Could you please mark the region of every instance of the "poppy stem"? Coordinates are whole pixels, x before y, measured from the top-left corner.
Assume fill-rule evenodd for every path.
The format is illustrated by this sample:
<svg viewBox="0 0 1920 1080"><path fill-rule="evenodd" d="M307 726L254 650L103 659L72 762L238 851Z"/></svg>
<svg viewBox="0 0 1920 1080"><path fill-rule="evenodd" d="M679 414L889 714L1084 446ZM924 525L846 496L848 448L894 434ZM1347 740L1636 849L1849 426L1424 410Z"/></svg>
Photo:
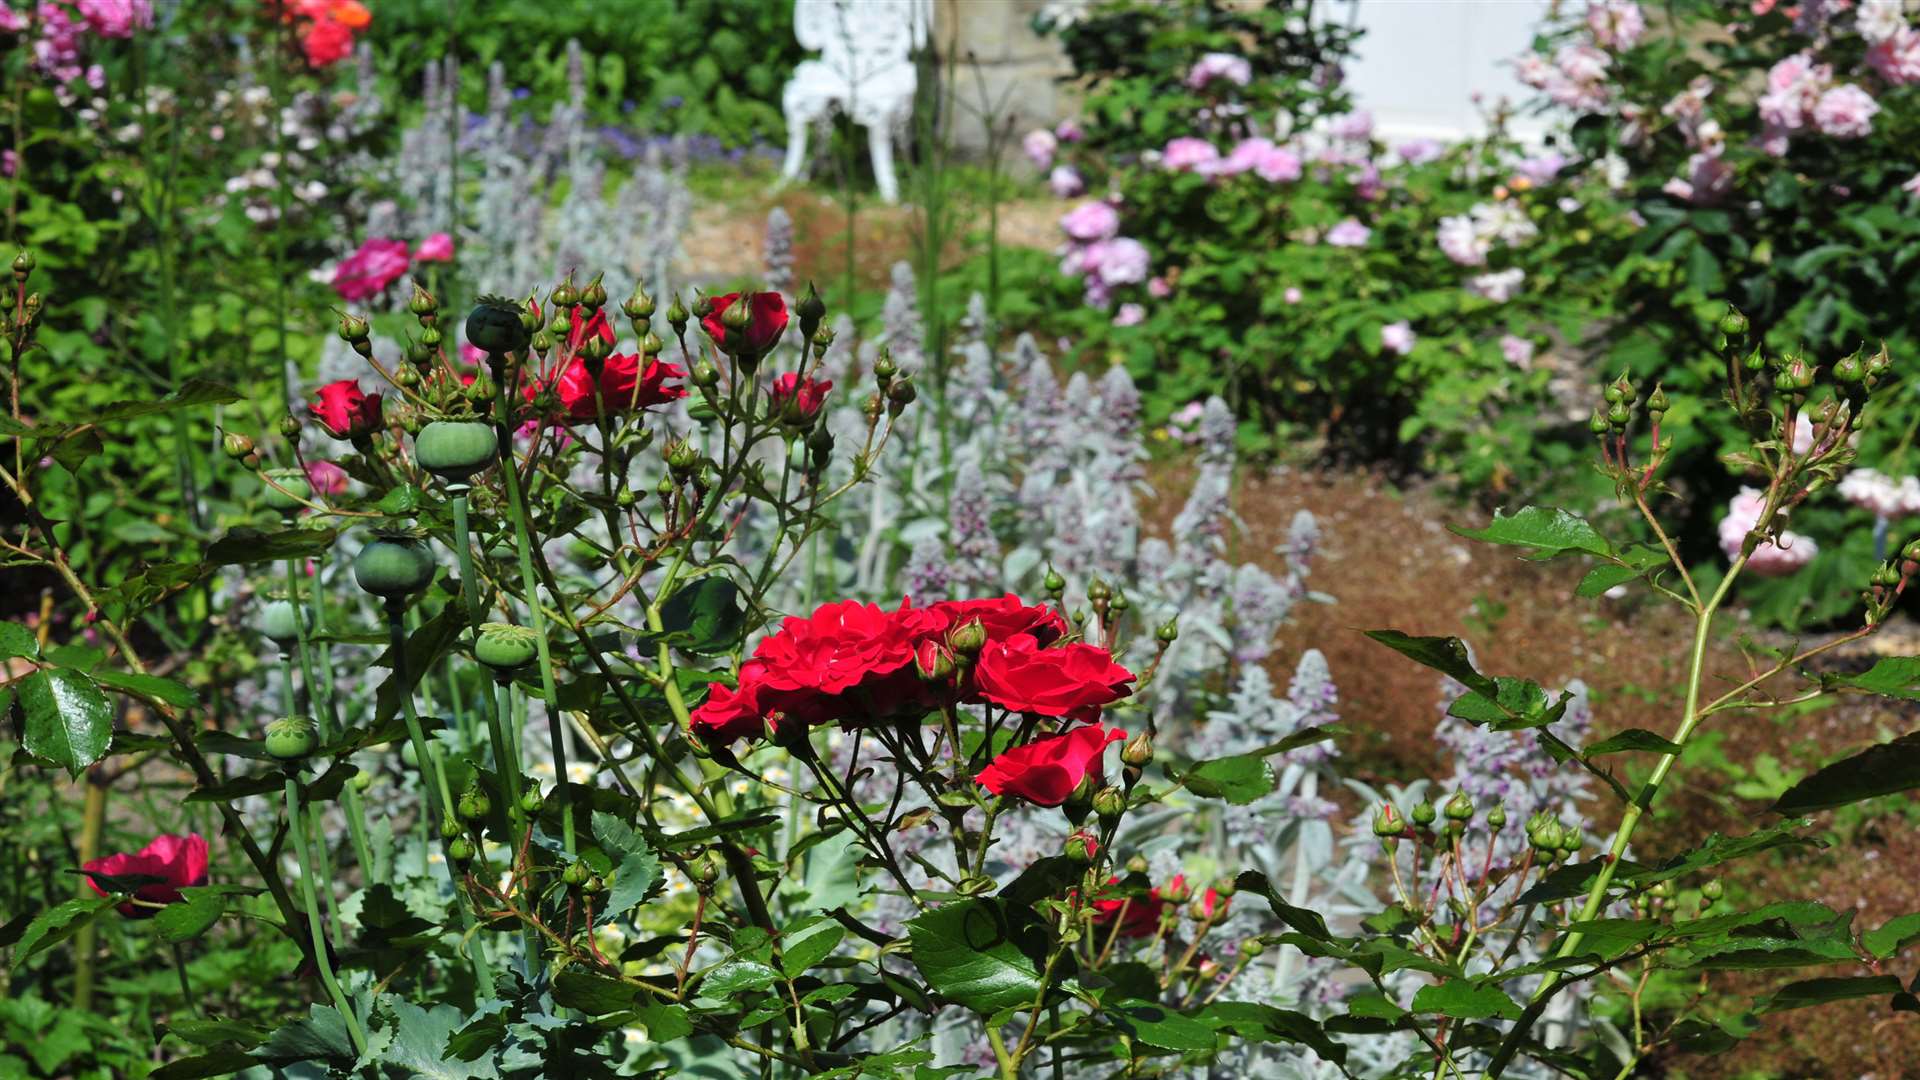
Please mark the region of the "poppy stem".
<svg viewBox="0 0 1920 1080"><path fill-rule="evenodd" d="M307 921L312 943L313 958L323 984L341 1015L357 1055L364 1056L367 1051L367 1044L358 1019L335 977L315 889L305 829L302 822L299 783L290 771L285 782L285 796L289 833L293 840L300 865L300 881ZM180 973L184 984L184 967Z"/></svg>

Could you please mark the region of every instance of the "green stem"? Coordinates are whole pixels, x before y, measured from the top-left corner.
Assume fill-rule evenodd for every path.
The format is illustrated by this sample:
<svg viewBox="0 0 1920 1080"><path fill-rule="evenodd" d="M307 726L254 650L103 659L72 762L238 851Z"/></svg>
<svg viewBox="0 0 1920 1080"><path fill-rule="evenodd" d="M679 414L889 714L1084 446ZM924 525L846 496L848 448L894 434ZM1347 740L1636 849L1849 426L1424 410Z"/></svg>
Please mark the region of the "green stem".
<svg viewBox="0 0 1920 1080"><path fill-rule="evenodd" d="M306 832L302 822L299 786L295 777L289 772L284 787L289 833L293 839L300 864L300 880L315 963L324 987L342 1016L349 1036L358 1055L363 1056L367 1053L367 1043L358 1019L335 977L312 878L313 865L308 857Z"/></svg>
<svg viewBox="0 0 1920 1080"><path fill-rule="evenodd" d="M538 599L538 584L532 562L528 514L519 481L518 470L512 450L512 431L505 355L491 352L488 359L496 390L495 425L499 442L500 465L514 527L516 554L529 614L529 624L534 631L550 740L556 772L555 791L559 800L563 848L570 857L576 852L576 839L568 784L567 763L550 648L547 640L544 614Z"/></svg>
<svg viewBox="0 0 1920 1080"><path fill-rule="evenodd" d="M330 740L335 732L341 731L334 692L330 644L323 638L326 631L324 599L318 585L320 564L316 564L316 586L312 592L310 608L314 635L320 638L313 643L311 654L313 665L305 668L310 706L317 702L319 707L314 710L322 741ZM375 882L375 866L366 832L365 813L358 788L350 782L341 792L351 842L366 885ZM297 610L301 603L294 560L288 560L289 600ZM308 664L309 659L307 626L297 621L303 664Z"/></svg>
<svg viewBox="0 0 1920 1080"><path fill-rule="evenodd" d="M174 942L171 946L171 954L185 1006L197 1014L203 1014L204 1010L192 990L182 944Z"/></svg>
<svg viewBox="0 0 1920 1080"><path fill-rule="evenodd" d="M480 943L472 937L472 915L462 897L448 840L441 830L441 821L454 820L454 809L437 754L428 746L420 720L413 706L408 666L405 659L404 600L394 597L387 600L386 609L394 676L406 729L420 769L429 789L421 795L422 818L431 836L438 838L448 880L453 892L467 947L466 951L483 996L492 996L492 975ZM437 789L443 810L436 820L433 795Z"/></svg>

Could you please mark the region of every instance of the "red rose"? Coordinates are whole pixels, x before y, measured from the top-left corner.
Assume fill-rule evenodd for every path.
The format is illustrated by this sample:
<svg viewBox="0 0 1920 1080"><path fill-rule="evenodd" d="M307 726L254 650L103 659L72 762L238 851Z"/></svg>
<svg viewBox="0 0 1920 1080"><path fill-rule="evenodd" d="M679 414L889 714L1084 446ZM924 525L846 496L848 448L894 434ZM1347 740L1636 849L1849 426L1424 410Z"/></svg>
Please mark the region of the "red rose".
<svg viewBox="0 0 1920 1080"><path fill-rule="evenodd" d="M571 324L567 339L567 348L570 353L578 352L590 336L597 336L610 345L615 342L616 336L604 309L596 309L590 317L582 319L582 308L577 306L571 309Z"/></svg>
<svg viewBox="0 0 1920 1080"><path fill-rule="evenodd" d="M1124 938L1150 937L1156 933L1166 905L1159 888L1155 887L1144 897L1115 898L1094 901L1094 924L1098 929L1112 926L1116 919L1120 920L1119 935ZM1109 878L1108 884L1117 884L1120 878ZM1175 876L1175 884L1184 880L1179 876Z"/></svg>
<svg viewBox="0 0 1920 1080"><path fill-rule="evenodd" d="M770 392L770 412L777 418L789 416L789 412L801 422L811 421L819 412L832 385L831 380L803 379L798 373L788 372L775 377Z"/></svg>
<svg viewBox="0 0 1920 1080"><path fill-rule="evenodd" d="M83 863L82 869L88 872L87 883L99 896L113 895L90 875L99 874L115 877L138 875L162 880L139 885L132 892L136 899L151 903L174 903L182 900L181 888L206 884L208 868L208 844L199 834L177 835L165 834L157 837L136 854L119 853ZM143 918L151 916L156 909L137 906L130 902L121 904L118 909L124 915Z"/></svg>
<svg viewBox="0 0 1920 1080"><path fill-rule="evenodd" d="M332 284L338 294L345 300L356 301L378 294L407 271L410 263L409 247L405 242L381 237L371 237L362 244L359 249L338 264L334 272Z"/></svg>
<svg viewBox="0 0 1920 1080"><path fill-rule="evenodd" d="M1009 593L1001 597L938 602L931 608L948 617L952 626L956 627L978 618L986 632L988 642L1005 641L1017 635L1027 635L1044 647L1067 633L1067 622L1051 607L1044 605L1025 605L1015 594Z"/></svg>
<svg viewBox="0 0 1920 1080"><path fill-rule="evenodd" d="M584 359L576 357L546 381L529 383L522 392L530 402L543 386L550 386L558 398L565 418L575 422L589 422L596 419L603 405L609 416L664 403L685 395L684 388L664 385L667 379L680 377L685 373L676 365L654 359L641 371L637 354L611 355L602 364L596 400L596 384Z"/></svg>
<svg viewBox="0 0 1920 1080"><path fill-rule="evenodd" d="M335 463L320 459L311 459L306 462L305 472L311 491L316 494L329 496L342 494L346 489L349 477L345 470Z"/></svg>
<svg viewBox="0 0 1920 1080"><path fill-rule="evenodd" d="M885 720L926 709L926 690L913 667L917 645L945 631L946 619L930 609L916 609L905 599L894 612L853 600L826 604L807 617L788 617L778 632L761 641L752 658L743 665L737 690L711 683L708 698L691 719L695 731L713 742L760 734L767 719L789 719L810 725L827 722L858 723Z"/></svg>
<svg viewBox="0 0 1920 1080"><path fill-rule="evenodd" d="M1125 733L1118 729L1107 729L1096 723L1059 735L1043 738L1003 752L975 777L977 782L995 794L1016 796L1041 806L1060 806L1089 773L1096 770L1107 744L1125 739Z"/></svg>
<svg viewBox="0 0 1920 1080"><path fill-rule="evenodd" d="M310 406L310 411L332 437L339 439L352 439L372 434L382 427L382 397L379 393L367 395L360 389L356 380L340 380L321 387L315 391L316 399Z"/></svg>
<svg viewBox="0 0 1920 1080"><path fill-rule="evenodd" d="M783 297L777 292L732 293L712 298L711 312L702 319L702 326L715 343L730 354L741 351L764 356L780 339L788 325L789 317ZM730 343L727 329L721 320L728 308L743 295L747 298L750 324L741 331L739 340Z"/></svg>
<svg viewBox="0 0 1920 1080"><path fill-rule="evenodd" d="M1018 634L1000 641L990 641L981 651L973 674L979 697L1014 711L1090 721L1098 716L1100 707L1129 695L1135 675L1113 661L1110 652L1100 647L1077 643L1054 648L1043 648L1028 634Z"/></svg>

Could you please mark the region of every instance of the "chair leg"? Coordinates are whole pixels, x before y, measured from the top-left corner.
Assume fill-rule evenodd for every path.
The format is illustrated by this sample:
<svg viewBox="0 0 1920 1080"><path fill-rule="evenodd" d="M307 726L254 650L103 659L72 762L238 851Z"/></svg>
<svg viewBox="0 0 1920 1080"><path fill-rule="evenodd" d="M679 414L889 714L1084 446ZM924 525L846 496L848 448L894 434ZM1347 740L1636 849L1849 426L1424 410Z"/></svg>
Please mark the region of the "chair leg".
<svg viewBox="0 0 1920 1080"><path fill-rule="evenodd" d="M890 125L883 123L868 125L868 138L871 164L881 199L888 204L898 203L899 194L894 168Z"/></svg>
<svg viewBox="0 0 1920 1080"><path fill-rule="evenodd" d="M806 118L790 112L787 117L789 139L781 176L783 182L799 179L803 173L806 163L809 122Z"/></svg>

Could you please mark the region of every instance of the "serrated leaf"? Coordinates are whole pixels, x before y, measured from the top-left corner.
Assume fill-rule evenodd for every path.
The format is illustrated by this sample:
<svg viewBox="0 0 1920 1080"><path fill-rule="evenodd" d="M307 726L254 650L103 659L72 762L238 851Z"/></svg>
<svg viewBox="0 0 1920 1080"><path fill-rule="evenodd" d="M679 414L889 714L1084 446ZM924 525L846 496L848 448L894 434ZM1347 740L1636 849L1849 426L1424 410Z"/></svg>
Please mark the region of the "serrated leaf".
<svg viewBox="0 0 1920 1080"><path fill-rule="evenodd" d="M738 585L722 574L708 574L678 589L660 605L662 631L655 637L678 649L697 655L714 656L730 652L738 643L746 627L745 611L740 602Z"/></svg>
<svg viewBox="0 0 1920 1080"><path fill-rule="evenodd" d="M635 1012L638 1022L645 1027L649 1041L657 1044L669 1042L689 1036L694 1031L688 1009L682 1005L666 1003L654 1003L642 1007Z"/></svg>
<svg viewBox="0 0 1920 1080"><path fill-rule="evenodd" d="M780 974L768 965L754 961L735 960L723 964L704 977L699 988L701 995L729 997L739 993L763 990L773 986L780 981Z"/></svg>
<svg viewBox="0 0 1920 1080"><path fill-rule="evenodd" d="M1493 679L1496 689L1492 696L1470 690L1449 704L1447 715L1499 731L1544 727L1555 722L1563 715L1568 697L1564 693L1557 706L1550 705L1546 691L1529 680L1501 676Z"/></svg>
<svg viewBox="0 0 1920 1080"><path fill-rule="evenodd" d="M1124 1001L1104 1008L1104 1012L1117 1030L1146 1045L1168 1050L1197 1051L1213 1049L1218 1041L1216 1029L1159 1004L1140 1001Z"/></svg>
<svg viewBox="0 0 1920 1080"><path fill-rule="evenodd" d="M1553 557L1573 550L1603 556L1611 556L1614 548L1581 517L1561 509L1542 507L1527 507L1511 515L1497 515L1487 527L1475 530L1452 526L1450 530L1461 536L1486 542L1534 549L1543 557Z"/></svg>
<svg viewBox="0 0 1920 1080"><path fill-rule="evenodd" d="M1920 787L1920 732L1912 732L1821 768L1787 790L1771 808L1775 813L1798 814L1832 808Z"/></svg>
<svg viewBox="0 0 1920 1080"><path fill-rule="evenodd" d="M19 699L26 721L22 744L31 755L64 769L77 778L80 773L106 755L112 737L112 709L109 701L89 676L69 668L43 668L19 681Z"/></svg>
<svg viewBox="0 0 1920 1080"><path fill-rule="evenodd" d="M846 931L837 921L823 917L815 917L786 928L781 941L781 968L788 979L797 977L827 957L844 938Z"/></svg>
<svg viewBox="0 0 1920 1080"><path fill-rule="evenodd" d="M266 1031L248 1023L226 1019L199 1019L190 1017L167 1021L164 1032L199 1046L210 1046L229 1041L244 1046L257 1044L267 1036Z"/></svg>
<svg viewBox="0 0 1920 1080"><path fill-rule="evenodd" d="M40 655L37 640L33 632L15 622L0 622L0 661L18 657L35 658Z"/></svg>
<svg viewBox="0 0 1920 1080"><path fill-rule="evenodd" d="M182 709L197 707L199 700L197 693L192 689L172 679L149 675L108 670L93 672L93 678L99 684L147 701L161 703Z"/></svg>
<svg viewBox="0 0 1920 1080"><path fill-rule="evenodd" d="M1420 663L1450 676L1470 690L1490 699L1498 699L1498 688L1494 680L1478 672L1473 666L1464 643L1459 638L1434 636L1421 637L1409 635L1396 629L1366 631L1366 636Z"/></svg>
<svg viewBox="0 0 1920 1080"><path fill-rule="evenodd" d="M220 888L198 887L181 888L182 901L169 904L155 914L153 921L163 941L171 943L180 943L199 936L215 925L224 912L226 890Z"/></svg>
<svg viewBox="0 0 1920 1080"><path fill-rule="evenodd" d="M1902 656L1881 658L1866 672L1856 675L1830 674L1822 677L1823 688L1831 689L1855 689L1884 696L1908 699L1920 699L1920 657Z"/></svg>
<svg viewBox="0 0 1920 1080"><path fill-rule="evenodd" d="M1200 761L1181 778L1182 785L1195 794L1205 798L1220 798L1233 805L1247 805L1271 793L1277 782L1272 766L1266 759L1247 755Z"/></svg>
<svg viewBox="0 0 1920 1080"><path fill-rule="evenodd" d="M344 1018L334 1007L317 1005L309 1005L308 1016L280 1025L267 1040L250 1050L253 1055L269 1062L284 1063L299 1061L329 1061L350 1065L358 1058L348 1034Z"/></svg>
<svg viewBox="0 0 1920 1080"><path fill-rule="evenodd" d="M235 527L207 547L204 560L205 564L213 566L238 565L315 557L332 550L338 530L297 528L268 531L250 527Z"/></svg>
<svg viewBox="0 0 1920 1080"><path fill-rule="evenodd" d="M1043 969L1052 943L1046 924L1025 909L1011 908L993 899L977 898L947 903L914 919L908 925L913 962L937 994L981 1013L1032 1004L1041 997ZM1056 983L1065 983L1078 973L1072 953L1063 953L1052 975Z"/></svg>
<svg viewBox="0 0 1920 1080"><path fill-rule="evenodd" d="M14 947L10 961L10 968L14 968L36 953L52 946L69 937L88 922L115 906L114 900L108 897L87 896L69 900L43 911L28 923Z"/></svg>
<svg viewBox="0 0 1920 1080"><path fill-rule="evenodd" d="M1442 984L1424 986L1417 991L1412 1003L1412 1011L1418 1013L1438 1013L1458 1019L1484 1019L1489 1018L1518 1019L1522 1012L1521 1006L1496 986L1463 979L1454 979Z"/></svg>
<svg viewBox="0 0 1920 1080"><path fill-rule="evenodd" d="M575 1009L592 1016L600 1016L623 1011L633 1006L640 989L619 979L576 968L568 968L557 975L552 982L552 992L555 1003L565 1007Z"/></svg>
<svg viewBox="0 0 1920 1080"><path fill-rule="evenodd" d="M1641 577L1641 571L1631 567L1608 563L1595 566L1586 573L1576 587L1575 595L1582 598L1593 598L1603 595L1613 588Z"/></svg>
<svg viewBox="0 0 1920 1080"><path fill-rule="evenodd" d="M606 914L610 917L623 915L641 902L662 879L658 858L635 831L618 818L602 811L594 811L591 818L591 826L595 837L607 853L617 861L605 909Z"/></svg>
<svg viewBox="0 0 1920 1080"><path fill-rule="evenodd" d="M1257 1003L1241 1002L1219 1002L1203 1008L1194 1017L1198 1022L1240 1038L1262 1042L1285 1042L1308 1046L1323 1060L1344 1064L1348 1048L1327 1036L1321 1025L1304 1014Z"/></svg>
<svg viewBox="0 0 1920 1080"><path fill-rule="evenodd" d="M192 378L181 384L179 388L158 399L147 401L122 401L109 404L82 419L81 423L102 424L142 417L185 408L209 405L226 404L241 400L241 394L232 387L210 380Z"/></svg>
<svg viewBox="0 0 1920 1080"><path fill-rule="evenodd" d="M232 1076L258 1064L258 1059L246 1052L232 1047L220 1047L205 1053L174 1060L146 1074L148 1080L204 1080L208 1078Z"/></svg>
<svg viewBox="0 0 1920 1080"><path fill-rule="evenodd" d="M379 1055L379 1061L404 1069L404 1075L432 1080L487 1080L499 1075L492 1062L485 1057L468 1062L448 1053L450 1038L461 1028L464 1018L460 1010L450 1005L439 1005L428 1011L399 998L389 998L396 1025L391 1041Z"/></svg>

